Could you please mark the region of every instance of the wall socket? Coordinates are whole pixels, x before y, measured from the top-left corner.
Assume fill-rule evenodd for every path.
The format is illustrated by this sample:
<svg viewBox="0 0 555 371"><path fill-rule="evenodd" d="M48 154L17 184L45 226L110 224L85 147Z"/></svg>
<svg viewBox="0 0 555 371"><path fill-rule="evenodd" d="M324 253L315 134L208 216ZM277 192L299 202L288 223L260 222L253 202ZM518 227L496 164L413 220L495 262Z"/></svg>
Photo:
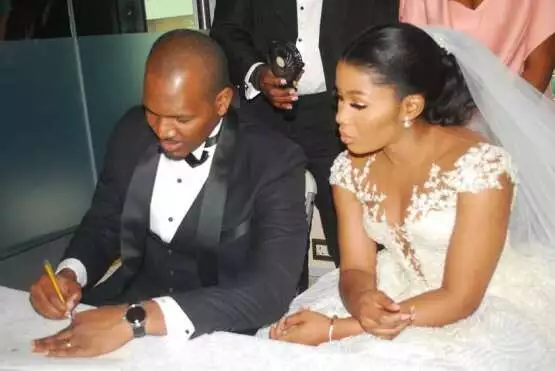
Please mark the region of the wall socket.
<svg viewBox="0 0 555 371"><path fill-rule="evenodd" d="M333 261L333 259L329 253L328 250L326 242L324 239L313 239L311 240L312 248L312 254L313 260L328 261Z"/></svg>

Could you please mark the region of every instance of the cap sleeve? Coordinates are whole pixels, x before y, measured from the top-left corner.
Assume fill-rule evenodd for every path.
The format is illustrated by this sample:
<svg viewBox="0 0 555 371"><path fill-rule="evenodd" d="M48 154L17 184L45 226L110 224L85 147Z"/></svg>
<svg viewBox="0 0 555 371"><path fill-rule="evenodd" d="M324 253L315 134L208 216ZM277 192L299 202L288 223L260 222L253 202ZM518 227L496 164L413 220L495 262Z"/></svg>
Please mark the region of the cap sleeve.
<svg viewBox="0 0 555 371"><path fill-rule="evenodd" d="M338 186L356 194L356 190L353 183L352 174L352 164L347 151L344 151L337 156L333 163L329 180L331 185Z"/></svg>
<svg viewBox="0 0 555 371"><path fill-rule="evenodd" d="M503 148L488 144L482 144L478 146L470 148L455 164L456 171L452 173L453 177L449 181L454 188L459 192L466 192L477 193L489 189L501 189L502 187L500 180L501 175L507 174L510 180L514 183L516 182L516 169L513 164L510 155Z"/></svg>

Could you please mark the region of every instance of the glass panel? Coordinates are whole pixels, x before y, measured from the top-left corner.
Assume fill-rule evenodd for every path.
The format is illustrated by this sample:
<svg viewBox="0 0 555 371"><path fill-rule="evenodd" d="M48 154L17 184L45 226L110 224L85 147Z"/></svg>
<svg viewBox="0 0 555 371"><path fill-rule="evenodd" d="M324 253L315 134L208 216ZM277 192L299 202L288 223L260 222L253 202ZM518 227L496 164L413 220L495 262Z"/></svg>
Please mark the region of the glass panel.
<svg viewBox="0 0 555 371"><path fill-rule="evenodd" d="M93 176L76 61L76 52L71 38L31 41L31 40L0 42L0 105L3 141L0 152L0 258L13 254L48 235L54 234L76 225L82 217L88 206L93 188Z"/></svg>
<svg viewBox="0 0 555 371"><path fill-rule="evenodd" d="M159 34L135 34L79 37L79 45L83 71L83 77L92 139L97 169L101 169L107 140L115 124L127 109L141 103L142 86L144 66L148 52Z"/></svg>
<svg viewBox="0 0 555 371"><path fill-rule="evenodd" d="M143 0L71 0L73 5L73 9L77 32L77 36L101 35L108 34L131 33L146 32L145 12Z"/></svg>
<svg viewBox="0 0 555 371"><path fill-rule="evenodd" d="M85 36L129 33L162 32L178 28L199 28L194 5L195 0L76 0L72 0L74 10L76 26L78 36Z"/></svg>
<svg viewBox="0 0 555 371"><path fill-rule="evenodd" d="M65 0L0 0L0 40L42 39L46 38L69 37L70 35L68 6Z"/></svg>
<svg viewBox="0 0 555 371"><path fill-rule="evenodd" d="M11 0L0 0L0 41L5 40L8 18L11 11Z"/></svg>

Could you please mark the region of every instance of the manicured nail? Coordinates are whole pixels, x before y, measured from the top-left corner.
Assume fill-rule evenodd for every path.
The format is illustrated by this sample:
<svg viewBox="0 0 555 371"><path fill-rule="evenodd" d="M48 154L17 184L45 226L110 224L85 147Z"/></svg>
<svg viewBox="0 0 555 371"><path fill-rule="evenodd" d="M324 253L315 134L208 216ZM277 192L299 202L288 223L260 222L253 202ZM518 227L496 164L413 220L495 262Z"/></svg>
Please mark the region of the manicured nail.
<svg viewBox="0 0 555 371"><path fill-rule="evenodd" d="M287 83L288 82L284 79L281 79L280 82L281 85L286 85Z"/></svg>

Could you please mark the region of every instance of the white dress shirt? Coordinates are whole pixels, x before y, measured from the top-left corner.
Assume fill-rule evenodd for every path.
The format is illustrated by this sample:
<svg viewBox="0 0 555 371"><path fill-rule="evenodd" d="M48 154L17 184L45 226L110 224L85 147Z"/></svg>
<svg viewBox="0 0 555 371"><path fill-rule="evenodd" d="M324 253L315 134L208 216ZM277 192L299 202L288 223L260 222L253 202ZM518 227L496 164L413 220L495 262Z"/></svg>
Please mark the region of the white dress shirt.
<svg viewBox="0 0 555 371"><path fill-rule="evenodd" d="M177 230L202 188L208 177L211 166L216 145L206 148L204 143L191 153L199 160L204 150L208 152L208 157L205 162L193 168L184 160L173 160L161 154L158 166L150 206L150 230L166 243L171 242ZM191 337L195 330L194 324L173 298L167 296L153 299L159 306L163 314L168 336L178 336L182 339ZM79 260L71 258L62 261L57 268L57 273L63 269L68 268L75 272L79 284L83 287L87 284L87 270ZM221 120L211 133L210 137L217 135L221 128Z"/></svg>
<svg viewBox="0 0 555 371"><path fill-rule="evenodd" d="M305 63L304 72L299 82L298 89L299 95L303 95L320 93L326 91L326 84L324 70L319 47L321 16L322 12L323 0L297 0L297 13L298 35L296 45ZM249 81L254 69L263 62L253 64L245 76L245 96L248 100L255 98L260 92Z"/></svg>

